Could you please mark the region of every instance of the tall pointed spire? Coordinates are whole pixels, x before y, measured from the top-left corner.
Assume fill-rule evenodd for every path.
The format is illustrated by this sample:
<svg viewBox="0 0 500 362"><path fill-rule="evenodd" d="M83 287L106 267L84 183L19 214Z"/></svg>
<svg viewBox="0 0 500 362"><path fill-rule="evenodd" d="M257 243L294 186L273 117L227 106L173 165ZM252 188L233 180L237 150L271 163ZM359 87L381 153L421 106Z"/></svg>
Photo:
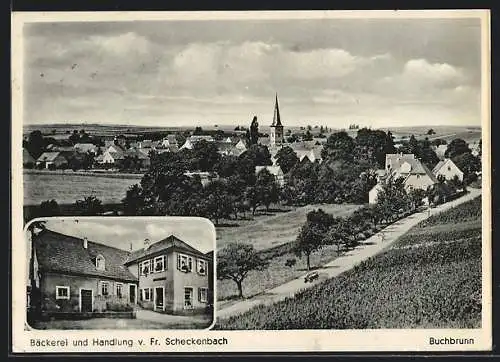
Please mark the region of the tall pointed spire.
<svg viewBox="0 0 500 362"><path fill-rule="evenodd" d="M275 104L273 120L271 127L281 126L282 128L282 125L280 117L278 99L277 94L276 92Z"/></svg>

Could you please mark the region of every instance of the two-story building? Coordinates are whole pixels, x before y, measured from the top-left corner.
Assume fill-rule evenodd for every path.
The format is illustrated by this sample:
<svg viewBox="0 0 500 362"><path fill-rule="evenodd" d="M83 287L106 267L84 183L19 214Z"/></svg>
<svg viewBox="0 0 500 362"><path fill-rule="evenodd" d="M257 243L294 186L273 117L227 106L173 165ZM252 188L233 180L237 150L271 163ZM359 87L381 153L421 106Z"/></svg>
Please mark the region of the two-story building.
<svg viewBox="0 0 500 362"><path fill-rule="evenodd" d="M161 241L151 244L146 240L143 249L132 252L125 263L129 271L137 277L139 287L138 302L143 308L161 312L180 313L203 312L213 304L209 297L210 276L209 269L213 267L211 257L199 251L173 235L171 235Z"/></svg>
<svg viewBox="0 0 500 362"><path fill-rule="evenodd" d="M65 235L48 229L44 229L31 236L32 250L30 264L30 292L39 296L33 303L39 303L35 307L43 312L49 309L71 313L84 312L100 312L109 310L119 304L153 310L159 312L178 314L209 313L213 306L213 289L213 254L209 253L205 254L173 235L154 243L145 242L144 248L134 251L127 251L83 238Z"/></svg>

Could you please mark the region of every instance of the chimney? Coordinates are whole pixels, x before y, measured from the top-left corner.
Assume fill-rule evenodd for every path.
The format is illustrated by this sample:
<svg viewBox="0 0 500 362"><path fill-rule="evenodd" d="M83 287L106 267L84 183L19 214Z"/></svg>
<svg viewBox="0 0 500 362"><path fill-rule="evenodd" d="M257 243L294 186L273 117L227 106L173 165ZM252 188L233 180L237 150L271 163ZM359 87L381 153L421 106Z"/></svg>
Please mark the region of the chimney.
<svg viewBox="0 0 500 362"><path fill-rule="evenodd" d="M83 248L86 249L88 248L88 241L87 237L84 237L83 240Z"/></svg>
<svg viewBox="0 0 500 362"><path fill-rule="evenodd" d="M150 243L150 241L147 237L144 241L144 250L145 250L149 247Z"/></svg>
<svg viewBox="0 0 500 362"><path fill-rule="evenodd" d="M130 251L134 250L133 249L133 245L134 244L130 243Z"/></svg>

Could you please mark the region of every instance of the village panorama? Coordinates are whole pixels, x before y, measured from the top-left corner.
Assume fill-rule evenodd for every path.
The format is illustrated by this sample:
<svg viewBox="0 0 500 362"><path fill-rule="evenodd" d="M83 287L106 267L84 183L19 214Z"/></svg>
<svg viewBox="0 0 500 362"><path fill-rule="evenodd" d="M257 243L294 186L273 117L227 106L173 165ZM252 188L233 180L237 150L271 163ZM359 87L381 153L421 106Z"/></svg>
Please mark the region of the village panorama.
<svg viewBox="0 0 500 362"><path fill-rule="evenodd" d="M218 321L214 328L229 329L467 327L477 327L481 322L481 129L477 127L425 127L378 129L351 124L347 129L335 129L319 124L288 127L276 93L269 103L274 106L272 119L253 118L240 125L166 128L92 125L49 125L24 127L23 156L25 199L24 211L25 223L36 217L66 216L198 216L210 219L217 229L217 299ZM428 272L437 276L431 281L424 277Z"/></svg>

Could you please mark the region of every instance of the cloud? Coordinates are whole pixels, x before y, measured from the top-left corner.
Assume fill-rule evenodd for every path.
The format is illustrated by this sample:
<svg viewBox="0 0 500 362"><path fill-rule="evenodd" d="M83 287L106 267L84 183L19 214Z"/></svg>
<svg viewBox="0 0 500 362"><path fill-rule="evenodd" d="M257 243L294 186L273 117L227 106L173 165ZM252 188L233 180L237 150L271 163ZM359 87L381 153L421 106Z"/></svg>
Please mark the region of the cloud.
<svg viewBox="0 0 500 362"><path fill-rule="evenodd" d="M465 78L462 70L447 63L431 63L424 59L411 59L404 66L403 76L408 78L409 80L418 82L420 84L426 84L432 86L444 86L461 82L465 80Z"/></svg>
<svg viewBox="0 0 500 362"><path fill-rule="evenodd" d="M113 36L102 36L98 35L89 37L88 46L90 47L97 46L101 52L102 51L118 56L129 56L132 54L148 54L150 50L150 43L147 39L132 32Z"/></svg>

